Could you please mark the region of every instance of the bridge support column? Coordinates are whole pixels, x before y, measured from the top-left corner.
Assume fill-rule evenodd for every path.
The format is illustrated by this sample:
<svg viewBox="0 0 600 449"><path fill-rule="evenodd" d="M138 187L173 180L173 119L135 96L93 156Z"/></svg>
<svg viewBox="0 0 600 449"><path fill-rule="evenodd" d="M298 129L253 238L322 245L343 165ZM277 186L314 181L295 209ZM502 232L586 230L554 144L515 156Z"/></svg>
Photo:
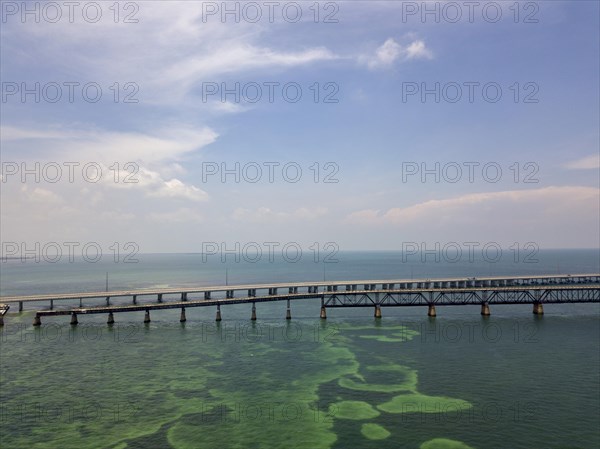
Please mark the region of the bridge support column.
<svg viewBox="0 0 600 449"><path fill-rule="evenodd" d="M538 315L543 315L544 313L543 308L543 304L541 303L533 303L533 314Z"/></svg>
<svg viewBox="0 0 600 449"><path fill-rule="evenodd" d="M377 318L381 318L382 316L380 305L377 304L375 307L374 317Z"/></svg>
<svg viewBox="0 0 600 449"><path fill-rule="evenodd" d="M50 301L50 310L54 309L53 308L53 305L54 303L52 299Z"/></svg>
<svg viewBox="0 0 600 449"><path fill-rule="evenodd" d="M436 317L436 309L434 304L429 304L428 307L428 311L427 315L430 317Z"/></svg>
<svg viewBox="0 0 600 449"><path fill-rule="evenodd" d="M288 298L287 303L286 316L286 320L290 320L291 318L291 310L290 301Z"/></svg>
<svg viewBox="0 0 600 449"><path fill-rule="evenodd" d="M326 310L325 306L321 306L320 314L320 318L323 319L327 319Z"/></svg>
<svg viewBox="0 0 600 449"><path fill-rule="evenodd" d="M222 319L221 315L220 304L217 304L216 319L217 322L220 322Z"/></svg>
<svg viewBox="0 0 600 449"><path fill-rule="evenodd" d="M41 319L39 315L37 313L34 318L33 325L34 326L41 326Z"/></svg>
<svg viewBox="0 0 600 449"><path fill-rule="evenodd" d="M251 319L252 321L256 321L257 318L256 313L256 308L255 303L252 303L252 308Z"/></svg>
<svg viewBox="0 0 600 449"><path fill-rule="evenodd" d="M21 312L23 311L23 301L19 301L18 311Z"/></svg>
<svg viewBox="0 0 600 449"><path fill-rule="evenodd" d="M484 316L489 316L491 315L489 305L487 302L485 302L481 304L481 315Z"/></svg>
<svg viewBox="0 0 600 449"><path fill-rule="evenodd" d="M322 319L326 319L327 317L326 313L326 309L324 299L325 298L321 298L321 303L320 318Z"/></svg>
<svg viewBox="0 0 600 449"><path fill-rule="evenodd" d="M71 317L70 324L73 325L77 325L78 323L77 314L74 312L72 312Z"/></svg>
<svg viewBox="0 0 600 449"><path fill-rule="evenodd" d="M109 306L110 304L110 297L107 296L106 299L106 305Z"/></svg>
<svg viewBox="0 0 600 449"><path fill-rule="evenodd" d="M145 310L144 323L150 323L151 321L150 317L150 313L149 309L147 309Z"/></svg>
<svg viewBox="0 0 600 449"><path fill-rule="evenodd" d="M158 294L157 297L157 302L161 303L163 302L162 299L163 294L162 296L162 294Z"/></svg>
<svg viewBox="0 0 600 449"><path fill-rule="evenodd" d="M186 314L185 309L183 306L181 309L180 320L180 322L186 322Z"/></svg>
<svg viewBox="0 0 600 449"><path fill-rule="evenodd" d="M82 298L80 298L79 302L79 306L80 308L83 307L82 300Z"/></svg>
<svg viewBox="0 0 600 449"><path fill-rule="evenodd" d="M4 324L3 315L0 315L0 327L3 326L4 326Z"/></svg>
<svg viewBox="0 0 600 449"><path fill-rule="evenodd" d="M115 323L113 312L109 312L107 322L108 325L111 325Z"/></svg>
<svg viewBox="0 0 600 449"><path fill-rule="evenodd" d="M137 295L133 295L132 298L133 304L136 305L137 303Z"/></svg>

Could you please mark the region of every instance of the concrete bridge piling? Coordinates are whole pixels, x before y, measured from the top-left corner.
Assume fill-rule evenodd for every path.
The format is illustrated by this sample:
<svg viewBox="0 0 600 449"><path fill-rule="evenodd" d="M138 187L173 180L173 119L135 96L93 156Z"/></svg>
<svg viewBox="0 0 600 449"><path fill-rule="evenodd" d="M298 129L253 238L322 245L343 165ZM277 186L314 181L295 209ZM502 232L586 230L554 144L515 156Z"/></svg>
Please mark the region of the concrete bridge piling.
<svg viewBox="0 0 600 449"><path fill-rule="evenodd" d="M325 305L323 297L321 300L321 304L320 317L322 319L326 319L327 317Z"/></svg>
<svg viewBox="0 0 600 449"><path fill-rule="evenodd" d="M428 311L427 315L430 317L436 317L436 309L434 304L429 304L428 307Z"/></svg>
<svg viewBox="0 0 600 449"><path fill-rule="evenodd" d="M379 304L376 304L375 306L374 317L377 318L382 318L381 308Z"/></svg>
<svg viewBox="0 0 600 449"><path fill-rule="evenodd" d="M483 302L481 305L481 315L484 316L489 316L491 315L489 305L487 302Z"/></svg>

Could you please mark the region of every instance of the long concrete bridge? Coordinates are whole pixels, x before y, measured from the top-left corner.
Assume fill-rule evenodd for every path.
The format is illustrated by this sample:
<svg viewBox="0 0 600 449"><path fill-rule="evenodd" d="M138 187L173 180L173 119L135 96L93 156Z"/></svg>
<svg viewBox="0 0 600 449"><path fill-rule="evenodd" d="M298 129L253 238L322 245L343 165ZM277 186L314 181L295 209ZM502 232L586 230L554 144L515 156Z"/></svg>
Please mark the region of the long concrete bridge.
<svg viewBox="0 0 600 449"><path fill-rule="evenodd" d="M78 315L103 313L108 315L108 324L114 323L114 313L145 311L144 322L150 322L150 311L156 310L181 308L181 322L186 321L185 308L216 306L216 320L221 321L221 305L247 303L252 303L251 319L256 320L256 303L271 301L287 301L286 319L291 319L291 300L316 298L321 300L320 318L327 318L326 308L351 307L373 307L376 319L382 316L381 307L408 306L428 306L428 316L436 317L436 306L480 304L482 315L490 315L490 304L533 304L533 314L543 315L543 304L600 302L600 274L568 274L563 275L550 275L462 278L340 281L263 284L182 288L147 289L101 292L90 292L0 297L0 325L10 303L17 303L19 312L23 310L23 303L40 302L49 304L50 310L37 310L33 325L40 325L43 316L71 315L71 324L78 324ZM79 306L59 309L54 309L54 301L79 300ZM115 298L130 299L130 304L110 304ZM92 302L105 301L102 305L94 304L84 307L83 300Z"/></svg>

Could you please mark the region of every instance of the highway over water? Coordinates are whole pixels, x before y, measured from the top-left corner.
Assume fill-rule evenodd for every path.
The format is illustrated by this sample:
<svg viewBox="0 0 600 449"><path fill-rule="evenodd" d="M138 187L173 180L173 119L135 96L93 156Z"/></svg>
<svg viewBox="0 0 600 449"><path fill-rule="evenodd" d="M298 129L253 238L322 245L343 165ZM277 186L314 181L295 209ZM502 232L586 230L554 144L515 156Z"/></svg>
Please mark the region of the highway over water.
<svg viewBox="0 0 600 449"><path fill-rule="evenodd" d="M270 301L287 301L286 318L291 318L291 301L298 299L320 299L320 318L327 318L326 308L351 307L374 307L374 317L382 317L381 307L408 306L427 306L429 316L436 316L436 306L480 304L482 315L490 315L490 305L501 304L533 304L533 314L542 315L544 304L600 302L600 274L566 274L562 275L544 275L497 277L379 280L362 280L236 285L131 290L0 297L0 316L2 320L11 304L17 304L19 313L23 310L23 303L41 303L50 309L36 311L33 325L40 325L43 316L71 315L71 324L78 324L78 315L108 313L108 324L114 323L114 313L141 311L145 312L144 322L150 322L150 310L181 308L181 321L186 321L185 308L216 306L216 320L221 321L221 305L241 303L252 303L251 319L256 320L256 303ZM80 301L78 306L68 305L55 309L54 301L65 302ZM111 300L118 299L129 299L128 304L112 304Z"/></svg>

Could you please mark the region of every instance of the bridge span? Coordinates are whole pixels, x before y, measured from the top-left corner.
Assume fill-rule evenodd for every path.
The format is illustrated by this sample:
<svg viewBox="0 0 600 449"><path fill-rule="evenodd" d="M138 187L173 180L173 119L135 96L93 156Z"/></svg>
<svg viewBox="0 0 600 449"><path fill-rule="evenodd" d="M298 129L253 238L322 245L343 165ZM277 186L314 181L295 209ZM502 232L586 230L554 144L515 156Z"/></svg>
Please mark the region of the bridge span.
<svg viewBox="0 0 600 449"><path fill-rule="evenodd" d="M0 326L11 302L17 303L19 312L23 310L23 303L38 302L49 304L50 310L37 310L33 325L40 325L43 316L71 315L71 324L78 324L78 315L108 313L108 324L114 323L114 313L145 311L144 322L150 322L150 311L156 310L181 308L180 322L186 321L185 308L216 306L216 320L221 321L221 305L247 303L252 303L251 319L256 320L256 303L272 301L287 301L286 319L291 319L291 301L298 299L321 299L320 317L326 319L328 308L351 307L373 307L376 319L382 316L381 307L414 306L427 306L430 318L436 316L436 306L480 304L482 315L490 315L490 304L533 304L533 314L543 315L543 305L557 303L600 303L600 274L567 274L562 275L550 275L462 278L338 281L235 285L91 292L0 297ZM79 300L79 306L54 309L54 301L68 301ZM111 298L130 298L131 304L111 304ZM103 300L105 304L84 306L83 301Z"/></svg>

